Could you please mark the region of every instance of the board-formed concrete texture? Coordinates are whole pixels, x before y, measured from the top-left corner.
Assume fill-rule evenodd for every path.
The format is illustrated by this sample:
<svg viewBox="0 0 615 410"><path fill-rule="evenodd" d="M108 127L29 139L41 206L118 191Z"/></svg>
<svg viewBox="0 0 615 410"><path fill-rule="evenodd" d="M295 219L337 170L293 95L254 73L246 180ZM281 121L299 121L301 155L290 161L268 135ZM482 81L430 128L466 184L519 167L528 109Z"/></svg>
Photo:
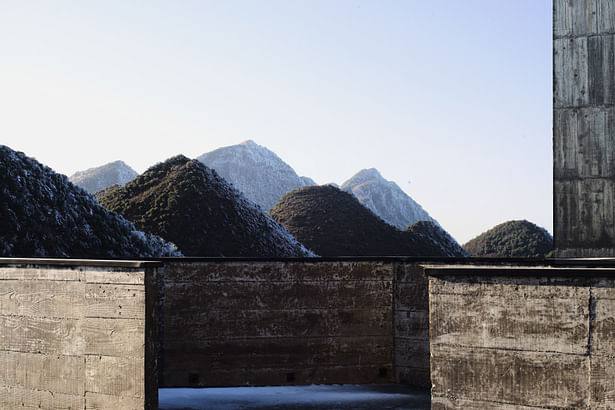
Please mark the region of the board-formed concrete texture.
<svg viewBox="0 0 615 410"><path fill-rule="evenodd" d="M533 408L615 408L615 268L551 267L528 267L432 266L425 269L429 277L430 334L432 397L432 409Z"/></svg>
<svg viewBox="0 0 615 410"><path fill-rule="evenodd" d="M615 40L615 0L553 0L553 129L554 177L554 244L556 257L576 257L615 256Z"/></svg>
<svg viewBox="0 0 615 410"><path fill-rule="evenodd" d="M44 259L0 259L0 408L93 409L156 409L158 404L156 357L157 290L155 282L159 263L145 262L121 262Z"/></svg>
<svg viewBox="0 0 615 410"><path fill-rule="evenodd" d="M380 262L232 262L177 262L165 262L161 329L162 347L160 385L168 387L211 386L333 384L340 383L385 383L393 381L393 281L395 264Z"/></svg>
<svg viewBox="0 0 615 410"><path fill-rule="evenodd" d="M186 260L165 261L160 314L161 351L160 364L160 386L175 387L286 385L395 382L415 386L429 386L428 284L421 267L402 258L383 258L372 260L344 258L306 260Z"/></svg>

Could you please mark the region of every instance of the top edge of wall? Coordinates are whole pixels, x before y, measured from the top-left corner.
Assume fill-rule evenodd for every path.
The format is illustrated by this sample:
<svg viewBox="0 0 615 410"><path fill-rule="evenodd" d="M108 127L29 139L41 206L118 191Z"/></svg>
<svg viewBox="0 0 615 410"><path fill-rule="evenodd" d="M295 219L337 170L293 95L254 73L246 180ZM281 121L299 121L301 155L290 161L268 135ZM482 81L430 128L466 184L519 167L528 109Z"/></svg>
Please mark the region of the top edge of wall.
<svg viewBox="0 0 615 410"><path fill-rule="evenodd" d="M128 268L155 268L163 266L162 262L155 260L119 260L111 259L107 260L103 259L81 259L59 258L8 258L0 257L0 266L5 265L23 265L46 266L86 266L105 267Z"/></svg>

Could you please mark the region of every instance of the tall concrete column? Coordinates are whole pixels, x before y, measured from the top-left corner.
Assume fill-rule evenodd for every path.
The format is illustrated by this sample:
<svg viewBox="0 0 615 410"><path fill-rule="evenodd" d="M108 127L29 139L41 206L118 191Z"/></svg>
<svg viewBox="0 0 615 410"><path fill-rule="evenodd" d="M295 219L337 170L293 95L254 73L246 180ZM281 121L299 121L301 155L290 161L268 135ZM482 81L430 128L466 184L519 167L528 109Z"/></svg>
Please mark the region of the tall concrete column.
<svg viewBox="0 0 615 410"><path fill-rule="evenodd" d="M600 257L615 256L615 6L615 0L554 0L553 26L553 139L554 161L554 229L555 255L561 257Z"/></svg>

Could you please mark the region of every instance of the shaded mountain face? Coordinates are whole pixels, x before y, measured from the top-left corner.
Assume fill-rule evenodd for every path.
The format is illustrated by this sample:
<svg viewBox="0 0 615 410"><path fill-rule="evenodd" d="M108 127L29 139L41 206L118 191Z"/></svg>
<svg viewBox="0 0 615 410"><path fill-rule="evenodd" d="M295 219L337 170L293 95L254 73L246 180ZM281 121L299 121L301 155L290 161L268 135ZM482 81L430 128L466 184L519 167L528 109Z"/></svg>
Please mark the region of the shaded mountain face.
<svg viewBox="0 0 615 410"><path fill-rule="evenodd" d="M270 150L249 140L240 144L221 148L202 155L197 159L214 170L252 201L259 205L263 210L267 211L272 208L283 195L292 190L306 186L315 185L314 181L307 177L301 177L286 163Z"/></svg>
<svg viewBox="0 0 615 410"><path fill-rule="evenodd" d="M123 185L132 180L139 174L122 161L115 161L102 166L88 169L84 171L79 171L72 175L69 179L72 183L81 187L91 194L116 184Z"/></svg>
<svg viewBox="0 0 615 410"><path fill-rule="evenodd" d="M423 220L429 221L437 223L421 206L410 197L395 183L384 179L379 172L374 168L362 170L341 185L341 189L350 193L354 194L361 203L385 221L401 230L405 229L414 223Z"/></svg>
<svg viewBox="0 0 615 410"><path fill-rule="evenodd" d="M418 221L406 229L424 241L431 241L436 246L440 247L443 253L450 257L457 257L461 256L469 258L470 254L462 248L456 240L436 223L429 221Z"/></svg>
<svg viewBox="0 0 615 410"><path fill-rule="evenodd" d="M386 223L361 204L354 196L331 185L307 187L290 192L283 197L270 212L271 216L286 227L297 239L321 256L465 256L453 247L445 250L446 245L431 237L425 229L418 234L412 230L401 231Z"/></svg>
<svg viewBox="0 0 615 410"><path fill-rule="evenodd" d="M214 171L196 160L191 160L183 156L177 156L155 166L122 187L115 187L99 193L99 200L102 205L123 215L141 229L173 241L186 256L234 256L291 257L314 256L289 233Z"/></svg>
<svg viewBox="0 0 615 410"><path fill-rule="evenodd" d="M553 250L553 238L545 229L534 224L526 220L515 220L506 222L498 225L464 244L463 248L473 256L494 257L532 257L541 258Z"/></svg>
<svg viewBox="0 0 615 410"><path fill-rule="evenodd" d="M85 191L69 182L66 176L57 173L20 152L16 152L5 146L0 145L0 229L0 256L25 257L128 258L175 256L181 255L174 246L158 237L137 231L132 223L100 206L94 198Z"/></svg>

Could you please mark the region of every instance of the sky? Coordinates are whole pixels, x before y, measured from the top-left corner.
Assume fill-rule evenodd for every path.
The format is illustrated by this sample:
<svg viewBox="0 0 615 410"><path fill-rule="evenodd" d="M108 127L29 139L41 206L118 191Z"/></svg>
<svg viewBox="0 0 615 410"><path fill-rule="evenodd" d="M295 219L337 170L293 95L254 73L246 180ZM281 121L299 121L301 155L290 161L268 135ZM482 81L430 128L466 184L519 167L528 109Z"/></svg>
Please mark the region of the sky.
<svg viewBox="0 0 615 410"><path fill-rule="evenodd" d="M178 153L193 158L211 150L250 139L270 149L301 174L313 178L318 183L343 182L362 169L377 168L386 179L394 181L461 243L506 220L526 219L552 231L552 6L550 0L220 0L176 1L142 0L68 1L0 0L0 143L23 152L65 175L120 159L139 172Z"/></svg>

